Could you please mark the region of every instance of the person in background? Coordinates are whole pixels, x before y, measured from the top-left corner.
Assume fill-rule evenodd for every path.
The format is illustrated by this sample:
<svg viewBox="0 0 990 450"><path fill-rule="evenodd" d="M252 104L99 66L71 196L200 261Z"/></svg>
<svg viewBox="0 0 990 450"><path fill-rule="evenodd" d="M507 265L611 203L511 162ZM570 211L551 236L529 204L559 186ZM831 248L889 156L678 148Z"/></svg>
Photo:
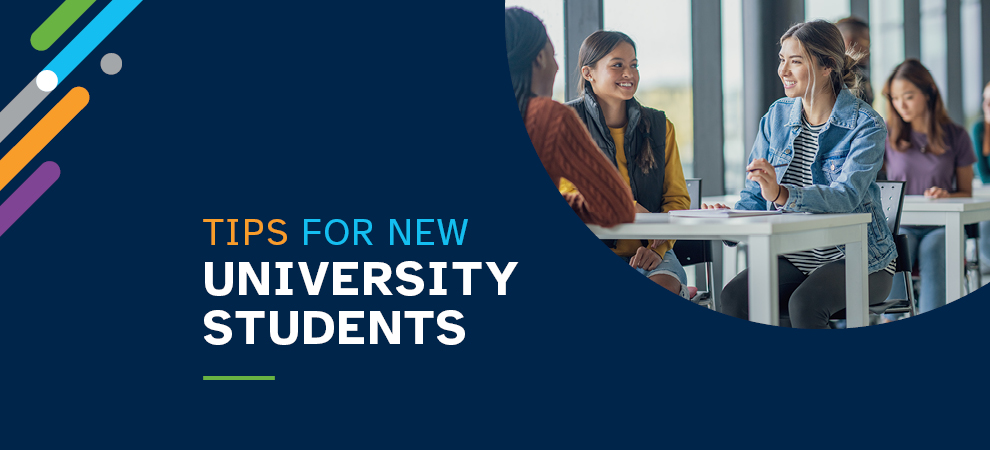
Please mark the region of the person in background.
<svg viewBox="0 0 990 450"><path fill-rule="evenodd" d="M869 64L870 48L870 33L868 24L857 17L847 17L835 22L842 35L847 52L859 59L854 69L861 80L861 87L857 96L869 105L873 106L874 96L870 80L870 68Z"/></svg>
<svg viewBox="0 0 990 450"><path fill-rule="evenodd" d="M977 168L981 181L985 187L990 187L990 127L988 123L990 119L990 82L984 87L982 104L983 118L975 124L972 131L972 139L977 159ZM986 273L990 272L990 221L979 223L979 234L978 245L981 258L981 272Z"/></svg>
<svg viewBox="0 0 990 450"><path fill-rule="evenodd" d="M780 39L778 75L784 86L786 97L774 102L762 119L747 168L747 181L736 208L746 210L782 210L786 212L826 213L870 213L873 219L868 226L868 304L884 303L891 289L896 250L881 207L880 190L874 179L882 163L886 131L882 119L870 106L855 95L861 85L853 52L847 50L837 27L829 22L819 20L793 25ZM781 320L781 325L797 328L829 328L830 316L845 308L845 255L840 247L832 246L783 255L778 259L780 307L790 320ZM720 307L723 313L748 320L748 268L732 279L723 289Z"/></svg>
<svg viewBox="0 0 990 450"><path fill-rule="evenodd" d="M575 212L584 222L610 227L620 223L635 221L635 212L631 191L608 160L601 153L573 109L551 100L553 82L558 68L554 58L554 50L542 22L530 12L519 8L505 9L505 38L510 75L518 106L533 145L542 163L557 187L564 176L580 189L580 193L570 193L562 195Z"/></svg>
<svg viewBox="0 0 990 450"><path fill-rule="evenodd" d="M870 78L870 33L868 24L864 21L853 16L838 20L836 24L842 35L847 52L855 56L859 60L854 69L861 79L861 87L857 96L872 107L875 98ZM881 167L876 180L887 180L885 168Z"/></svg>
<svg viewBox="0 0 990 450"><path fill-rule="evenodd" d="M884 85L883 93L888 103L888 139L886 145L886 169L889 180L905 181L905 195L924 195L929 198L972 197L973 165L976 159L971 142L964 128L952 122L947 113L933 78L927 69L916 59L908 59L897 66ZM920 312L930 311L946 304L945 255L945 228L902 226L901 231L908 236L909 257L917 260L921 275L921 283L919 300Z"/></svg>
<svg viewBox="0 0 990 450"><path fill-rule="evenodd" d="M690 208L690 200L681 164L673 126L662 111L640 105L634 98L639 84L639 74L635 43L624 33L613 31L597 31L584 40L580 49L578 67L581 77L578 88L581 97L568 103L576 111L602 152L617 169L625 183L632 187L636 211L640 213L662 213ZM674 293L688 299L686 273L672 249L674 240L619 240L607 242L620 257L657 284ZM575 192L575 186L562 182L560 186L561 192ZM582 193L583 188L576 186Z"/></svg>

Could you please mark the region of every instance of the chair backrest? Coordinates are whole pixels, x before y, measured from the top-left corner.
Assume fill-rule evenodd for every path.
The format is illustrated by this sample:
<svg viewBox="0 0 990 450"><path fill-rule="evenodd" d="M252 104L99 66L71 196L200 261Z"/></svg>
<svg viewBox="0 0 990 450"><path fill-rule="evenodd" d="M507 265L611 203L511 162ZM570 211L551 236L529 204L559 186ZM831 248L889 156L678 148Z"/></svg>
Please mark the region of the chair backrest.
<svg viewBox="0 0 990 450"><path fill-rule="evenodd" d="M881 196L881 205L886 218L887 226L893 235L898 235L902 206L904 198L904 188L905 182L901 181L879 181L877 183L880 188Z"/></svg>
<svg viewBox="0 0 990 450"><path fill-rule="evenodd" d="M690 209L701 209L701 186L702 180L699 178L689 178L685 179L687 187L688 192L690 197Z"/></svg>
<svg viewBox="0 0 990 450"><path fill-rule="evenodd" d="M980 237L979 230L979 223L975 223L973 224L965 225L964 228L965 234L967 239L977 239Z"/></svg>

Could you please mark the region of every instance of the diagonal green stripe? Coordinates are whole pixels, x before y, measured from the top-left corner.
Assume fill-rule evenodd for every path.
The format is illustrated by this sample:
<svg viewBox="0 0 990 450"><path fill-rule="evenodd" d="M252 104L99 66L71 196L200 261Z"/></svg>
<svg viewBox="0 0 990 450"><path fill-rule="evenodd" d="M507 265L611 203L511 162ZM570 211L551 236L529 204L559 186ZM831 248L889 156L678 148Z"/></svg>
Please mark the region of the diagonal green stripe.
<svg viewBox="0 0 990 450"><path fill-rule="evenodd" d="M33 47L37 50L42 51L47 50L96 0L65 0L32 34L30 40Z"/></svg>
<svg viewBox="0 0 990 450"><path fill-rule="evenodd" d="M275 376L203 376L203 381L210 380L268 380L273 381L275 380Z"/></svg>

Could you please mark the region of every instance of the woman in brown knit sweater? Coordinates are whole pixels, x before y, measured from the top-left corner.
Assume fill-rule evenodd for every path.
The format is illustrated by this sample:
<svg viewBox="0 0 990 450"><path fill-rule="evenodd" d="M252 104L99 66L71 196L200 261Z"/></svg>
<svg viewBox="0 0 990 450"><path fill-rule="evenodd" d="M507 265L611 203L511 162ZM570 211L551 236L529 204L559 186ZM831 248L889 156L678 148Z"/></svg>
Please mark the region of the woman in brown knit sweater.
<svg viewBox="0 0 990 450"><path fill-rule="evenodd" d="M621 178L614 166L606 159L573 109L551 100L553 82L558 68L554 58L554 50L541 21L529 12L519 8L505 9L505 30L507 54L512 84L525 125L537 154L554 183L558 188L562 177L572 182L580 192L562 194L570 206L584 222L608 227L635 220L635 208L630 188Z"/></svg>

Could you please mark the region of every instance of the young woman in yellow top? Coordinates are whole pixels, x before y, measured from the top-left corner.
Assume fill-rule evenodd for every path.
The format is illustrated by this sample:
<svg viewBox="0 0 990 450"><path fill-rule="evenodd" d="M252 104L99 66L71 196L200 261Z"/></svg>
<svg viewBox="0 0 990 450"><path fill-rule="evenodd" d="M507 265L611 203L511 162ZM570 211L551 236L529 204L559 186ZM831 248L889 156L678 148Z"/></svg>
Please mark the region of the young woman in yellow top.
<svg viewBox="0 0 990 450"><path fill-rule="evenodd" d="M634 98L639 82L638 63L634 41L624 33L612 31L597 31L583 41L579 54L579 68L582 77L579 83L580 98L567 104L574 108L603 152L616 167L624 181L630 184L638 213L662 213L690 208L690 201L681 165L673 126L663 112L640 105ZM672 250L673 240L645 241L635 240L605 241L612 246L615 253L628 261L630 265L671 292L687 298L686 273ZM573 185L562 180L560 190L565 193L573 191Z"/></svg>

